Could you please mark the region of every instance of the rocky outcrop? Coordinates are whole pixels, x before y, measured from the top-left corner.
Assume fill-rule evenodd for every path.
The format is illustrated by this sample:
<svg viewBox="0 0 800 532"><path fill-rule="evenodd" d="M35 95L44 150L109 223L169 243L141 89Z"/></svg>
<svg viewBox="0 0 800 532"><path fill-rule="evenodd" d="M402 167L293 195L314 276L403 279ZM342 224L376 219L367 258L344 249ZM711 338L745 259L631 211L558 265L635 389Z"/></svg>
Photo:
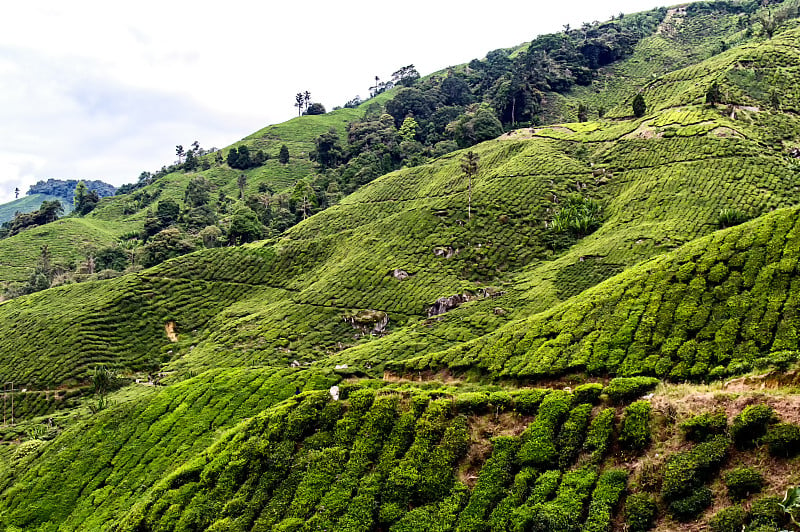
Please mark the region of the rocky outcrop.
<svg viewBox="0 0 800 532"><path fill-rule="evenodd" d="M456 294L451 296L439 298L427 311L427 316L430 318L447 312L465 303L476 300L486 298L497 298L505 293L493 287L481 288L474 294L470 293Z"/></svg>
<svg viewBox="0 0 800 532"><path fill-rule="evenodd" d="M349 312L342 316L343 320L351 325L355 329L365 334L383 334L389 321L389 317L387 313L379 310L358 310L360 311Z"/></svg>

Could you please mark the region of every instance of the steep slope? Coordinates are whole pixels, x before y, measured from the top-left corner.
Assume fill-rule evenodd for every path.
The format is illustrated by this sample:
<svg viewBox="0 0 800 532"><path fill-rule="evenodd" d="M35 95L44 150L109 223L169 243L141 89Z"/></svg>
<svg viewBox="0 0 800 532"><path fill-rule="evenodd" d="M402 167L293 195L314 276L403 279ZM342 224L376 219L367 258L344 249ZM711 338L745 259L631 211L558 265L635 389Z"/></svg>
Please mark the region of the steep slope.
<svg viewBox="0 0 800 532"><path fill-rule="evenodd" d="M58 287L0 304L0 380L15 383L16 425L0 429L0 523L10 530L540 530L609 530L652 520L662 531L705 526L720 507L739 516L741 524L776 531L789 524L770 498L799 481L796 456L800 451L799 402L780 385L796 385L797 338L797 262L800 245L800 207L796 206L797 166L787 156L797 139L796 97L790 94L776 104L760 83L764 72L788 89L796 86L800 31L795 27L764 41L730 49L701 63L654 80L643 91L650 110L640 119L627 118L624 101L610 119L522 129L474 147L481 164L471 183L471 218L467 216L468 184L461 170L462 151L386 175L274 239L235 247L202 250L120 278ZM573 194L602 206L602 218L594 233L577 235L553 231L554 218ZM305 117L251 137L244 142L307 142L302 129L318 123ZM765 473L757 489L750 487L742 509L723 483L743 465ZM174 174L147 187L180 201L187 174ZM99 389L96 367L111 367L128 386L106 395ZM655 384L663 381L710 381L772 367L778 372L705 386ZM84 222L101 226L126 208L117 197ZM731 209L757 219L719 232L722 209ZM704 97L714 81L722 88L724 105L707 106ZM232 175L219 174L218 187L233 191ZM705 413L686 430L679 423ZM127 220L141 220L143 206Z"/></svg>
<svg viewBox="0 0 800 532"><path fill-rule="evenodd" d="M0 206L0 224L13 219L16 212L27 213L37 210L43 201L52 201L60 199L55 196L44 194L30 194L1 205ZM62 201L62 204L67 212L71 209L71 204L67 204Z"/></svg>
<svg viewBox="0 0 800 532"><path fill-rule="evenodd" d="M593 374L652 375L675 380L712 380L775 364L793 364L800 346L796 328L799 289L797 263L800 246L800 209L794 208L765 215L755 221L696 240L676 251L645 262L545 312L519 322L510 323L491 335L441 353L408 361L402 367L413 371L446 367L456 370L477 369L502 378L533 380L576 372Z"/></svg>
<svg viewBox="0 0 800 532"><path fill-rule="evenodd" d="M459 151L433 163L388 174L330 208L296 226L282 238L240 248L202 251L133 276L84 286L66 287L2 305L0 327L10 327L24 315L25 334L2 334L4 378L41 386L41 374L55 357L75 362L59 366L60 379L85 377L90 365L102 360L134 369L173 359L177 367L318 362L356 342L367 344L332 358L339 363L357 362L361 372L389 360L417 355L485 334L507 320L538 312L631 265L715 230L721 209L734 208L753 215L794 203L794 167L787 163L783 146L766 149L761 139L770 133L759 113L743 112L734 120L714 109L693 105L695 88L684 94L680 84L671 100L682 107L657 111L638 120L587 123L527 130L479 146L480 170L473 183L473 218L465 221L467 184L460 171ZM563 251L552 252L552 232L544 227L571 190L598 201L605 209L602 227ZM496 295L505 291L503 298L471 303L470 318L418 323L439 298L468 293L467 300ZM712 70L716 65L735 65L754 52L748 47L730 51L725 61L714 58L702 67L722 77L728 70ZM381 340L366 342L360 337L387 316L392 334ZM797 41L796 29L764 45L772 50L797 53L783 43ZM167 321L174 321L184 343L171 347L163 331ZM374 321L360 331L345 320L370 310ZM45 339L53 329L68 331L56 344ZM96 316L84 324L69 317L74 313ZM398 268L411 276L401 280L392 274ZM30 353L21 366L14 353ZM53 313L43 310L54 305L61 307ZM131 330L115 326L122 320Z"/></svg>

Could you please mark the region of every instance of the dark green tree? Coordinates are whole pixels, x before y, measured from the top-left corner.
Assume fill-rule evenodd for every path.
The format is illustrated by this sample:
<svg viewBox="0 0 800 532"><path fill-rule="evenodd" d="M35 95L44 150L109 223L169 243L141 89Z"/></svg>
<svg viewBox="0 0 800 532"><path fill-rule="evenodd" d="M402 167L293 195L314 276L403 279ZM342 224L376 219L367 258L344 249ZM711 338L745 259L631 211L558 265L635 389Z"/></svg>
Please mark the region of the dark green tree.
<svg viewBox="0 0 800 532"><path fill-rule="evenodd" d="M461 168L464 175L468 180L468 220L472 220L471 219L472 178L477 174L478 170L479 156L470 149L461 159Z"/></svg>
<svg viewBox="0 0 800 532"><path fill-rule="evenodd" d="M298 92L295 97L295 101L294 106L298 108L298 116L301 116L304 109L305 103L305 98L303 93L302 92Z"/></svg>
<svg viewBox="0 0 800 532"><path fill-rule="evenodd" d="M166 199L158 202L156 210L156 216L162 229L177 223L180 212L180 207L176 202L170 199Z"/></svg>
<svg viewBox="0 0 800 532"><path fill-rule="evenodd" d="M211 185L203 176L198 176L191 179L186 188L184 198L184 203L190 207L196 207L208 204L210 200Z"/></svg>
<svg viewBox="0 0 800 532"><path fill-rule="evenodd" d="M237 244L254 241L262 237L264 229L255 212L248 208L244 207L239 209L234 213L229 232L229 244Z"/></svg>
<svg viewBox="0 0 800 532"><path fill-rule="evenodd" d="M279 153L279 162L282 164L287 164L289 161L290 156L288 148L285 144L281 146Z"/></svg>
<svg viewBox="0 0 800 532"><path fill-rule="evenodd" d="M713 82L706 93L706 103L712 106L721 103L722 97L721 91L717 83L718 82Z"/></svg>
<svg viewBox="0 0 800 532"><path fill-rule="evenodd" d="M326 113L326 110L323 104L315 102L309 105L304 113L306 115L321 115Z"/></svg>
<svg viewBox="0 0 800 532"><path fill-rule="evenodd" d="M343 157L343 152L339 136L335 128L332 127L328 132L321 135L315 139L315 148L311 154L312 159L314 160L324 168L333 168L340 162Z"/></svg>
<svg viewBox="0 0 800 532"><path fill-rule="evenodd" d="M247 184L247 176L243 173L238 176L237 181L237 185L239 189L240 193L240 200L244 201L245 196L244 196L246 184Z"/></svg>
<svg viewBox="0 0 800 532"><path fill-rule="evenodd" d="M643 95L640 93L634 97L632 104L632 109L635 117L639 118L643 117L647 110L646 102L645 101Z"/></svg>

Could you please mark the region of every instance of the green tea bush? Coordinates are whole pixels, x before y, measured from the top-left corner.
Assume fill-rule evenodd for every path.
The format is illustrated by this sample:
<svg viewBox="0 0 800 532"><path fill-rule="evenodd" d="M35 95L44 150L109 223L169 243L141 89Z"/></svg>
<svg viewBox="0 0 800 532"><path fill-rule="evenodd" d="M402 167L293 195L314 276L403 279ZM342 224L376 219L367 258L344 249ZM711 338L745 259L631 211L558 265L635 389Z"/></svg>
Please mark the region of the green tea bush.
<svg viewBox="0 0 800 532"><path fill-rule="evenodd" d="M584 444L586 450L591 452L592 460L596 462L601 460L610 445L614 427L615 412L613 408L608 408L603 410L591 421Z"/></svg>
<svg viewBox="0 0 800 532"><path fill-rule="evenodd" d="M699 444L689 451L675 453L668 458L665 464L662 488L662 496L667 501L674 501L689 496L697 490L711 475L715 473L726 457L730 446L730 440L724 436L715 436L711 440Z"/></svg>
<svg viewBox="0 0 800 532"><path fill-rule="evenodd" d="M721 510L714 515L709 521L708 525L711 532L741 532L744 527L746 516L744 509L740 506L732 506Z"/></svg>
<svg viewBox="0 0 800 532"><path fill-rule="evenodd" d="M781 506L781 499L773 496L766 496L753 501L748 512L747 517L750 527L763 526L778 527L784 524L786 520L786 514Z"/></svg>
<svg viewBox="0 0 800 532"><path fill-rule="evenodd" d="M488 410L489 402L489 394L478 392L468 392L455 395L454 402L456 409L459 413L472 414L479 414L484 413Z"/></svg>
<svg viewBox="0 0 800 532"><path fill-rule="evenodd" d="M649 401L637 401L628 406L625 411L620 432L619 440L621 445L627 448L638 451L644 450L648 446L651 436L650 424L651 412L651 405Z"/></svg>
<svg viewBox="0 0 800 532"><path fill-rule="evenodd" d="M733 440L738 448L748 448L757 444L766 433L769 426L777 421L777 416L772 407L765 405L752 405L747 407L735 417L731 426L730 433Z"/></svg>
<svg viewBox="0 0 800 532"><path fill-rule="evenodd" d="M580 469L565 473L554 500L534 505L522 516L522 520L515 523L515 530L521 530L537 532L548 532L552 531L577 532L581 529L581 522L585 501L589 496L597 478L597 473L591 469Z"/></svg>
<svg viewBox="0 0 800 532"><path fill-rule="evenodd" d="M523 389L510 392L514 402L514 408L516 412L525 415L532 415L536 414L540 405L544 399L551 391L547 389Z"/></svg>
<svg viewBox="0 0 800 532"><path fill-rule="evenodd" d="M581 449L586 435L592 408L590 404L583 403L571 410L569 416L562 426L558 436L559 462L560 469L566 469L576 460Z"/></svg>
<svg viewBox="0 0 800 532"><path fill-rule="evenodd" d="M606 532L610 530L615 509L626 488L628 475L626 471L617 469L612 469L604 472L600 477L592 494L586 521L583 528L583 532Z"/></svg>
<svg viewBox="0 0 800 532"><path fill-rule="evenodd" d="M724 476L724 482L728 490L729 496L735 501L744 499L755 493L758 493L762 489L764 482L762 475L753 469L746 467L738 467L727 472Z"/></svg>
<svg viewBox="0 0 800 532"><path fill-rule="evenodd" d="M711 490L704 486L695 489L682 498L673 500L669 504L669 510L675 518L681 521L689 521L695 518L711 505L713 497Z"/></svg>
<svg viewBox="0 0 800 532"><path fill-rule="evenodd" d="M603 393L607 395L614 403L620 404L637 398L656 387L660 381L656 378L652 377L619 377L611 380L609 384L603 389Z"/></svg>
<svg viewBox="0 0 800 532"><path fill-rule="evenodd" d="M518 438L506 436L500 436L492 440L494 448L492 454L481 469L477 482L467 505L458 520L458 529L466 531L477 531L484 530L487 515L506 493L506 486L512 481L515 459L520 443Z"/></svg>
<svg viewBox="0 0 800 532"><path fill-rule="evenodd" d="M681 423L680 427L684 432L686 439L696 442L702 442L707 440L713 436L726 433L727 427L727 418L724 411L719 411L714 413L704 413L693 417Z"/></svg>
<svg viewBox="0 0 800 532"><path fill-rule="evenodd" d="M543 400L536 418L526 429L521 436L523 443L519 451L519 461L524 465L546 469L556 464L558 453L556 446L556 435L561 422L568 412L572 399L569 393L561 391L554 391Z"/></svg>
<svg viewBox="0 0 800 532"><path fill-rule="evenodd" d="M654 525L658 510L655 499L646 493L634 493L627 497L625 504L624 516L630 532L645 532L651 529Z"/></svg>
<svg viewBox="0 0 800 532"><path fill-rule="evenodd" d="M598 383L589 383L577 386L573 392L574 400L574 404L582 404L584 403L593 405L597 403L603 389L602 385Z"/></svg>
<svg viewBox="0 0 800 532"><path fill-rule="evenodd" d="M797 455L800 451L800 426L790 423L778 423L768 429L767 433L764 439L768 446L769 451L773 456L785 458L791 457Z"/></svg>

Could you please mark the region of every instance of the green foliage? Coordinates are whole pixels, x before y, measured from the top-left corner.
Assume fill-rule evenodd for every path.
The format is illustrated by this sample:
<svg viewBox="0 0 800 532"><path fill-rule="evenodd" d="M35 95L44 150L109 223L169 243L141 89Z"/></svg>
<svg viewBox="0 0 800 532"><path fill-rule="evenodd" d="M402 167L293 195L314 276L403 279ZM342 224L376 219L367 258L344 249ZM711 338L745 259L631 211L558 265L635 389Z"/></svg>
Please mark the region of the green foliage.
<svg viewBox="0 0 800 532"><path fill-rule="evenodd" d="M680 427L684 432L686 439L695 442L702 442L707 440L716 435L724 434L727 430L727 418L724 411L717 411L713 413L708 412L694 416L681 423Z"/></svg>
<svg viewBox="0 0 800 532"><path fill-rule="evenodd" d="M550 227L553 231L561 233L569 233L577 237L582 237L592 232L600 226L602 222L602 208L596 200L579 195L570 195L558 207L550 223Z"/></svg>
<svg viewBox="0 0 800 532"><path fill-rule="evenodd" d="M711 490L703 486L694 489L681 498L673 500L669 503L669 509L672 515L680 521L689 521L696 518L707 508L711 505L713 497Z"/></svg>
<svg viewBox="0 0 800 532"><path fill-rule="evenodd" d="M591 452L593 461L597 462L601 460L610 446L614 427L615 412L613 408L607 408L598 413L591 422L589 427L584 445L585 449Z"/></svg>
<svg viewBox="0 0 800 532"><path fill-rule="evenodd" d="M577 459L578 455L582 448L589 423L592 408L590 404L581 404L571 410L568 417L562 426L558 434L558 441L559 457L558 462L560 470L566 469Z"/></svg>
<svg viewBox="0 0 800 532"><path fill-rule="evenodd" d="M556 446L556 435L559 427L569 411L571 397L569 393L561 391L553 391L544 398L534 421L526 428L521 437L522 441L518 456L521 464L542 469L547 469L556 464L558 453Z"/></svg>
<svg viewBox="0 0 800 532"><path fill-rule="evenodd" d="M644 116L647 111L647 106L644 98L642 94L638 93L634 98L632 102L632 106L633 114L636 118L640 118Z"/></svg>
<svg viewBox="0 0 800 532"><path fill-rule="evenodd" d="M626 522L631 532L645 532L651 529L654 525L658 510L655 499L646 493L635 493L630 495L626 498L624 514Z"/></svg>
<svg viewBox="0 0 800 532"><path fill-rule="evenodd" d="M713 532L738 532L742 531L745 523L746 514L744 510L741 506L732 506L718 511L709 521L709 529Z"/></svg>
<svg viewBox="0 0 800 532"><path fill-rule="evenodd" d="M777 423L769 428L764 439L768 446L770 454L777 457L787 458L792 457L800 453L800 426L792 423Z"/></svg>
<svg viewBox="0 0 800 532"><path fill-rule="evenodd" d="M637 401L626 407L621 426L619 439L623 446L633 450L640 451L644 450L650 443L651 435L650 422L651 424L651 405L649 401Z"/></svg>
<svg viewBox="0 0 800 532"><path fill-rule="evenodd" d="M707 495L702 484L714 475L726 457L731 443L726 436L716 436L710 440L697 445L691 450L673 454L666 461L662 486L662 496L670 505L670 510L680 519L686 519L691 518L707 506L710 501L710 491Z"/></svg>
<svg viewBox="0 0 800 532"><path fill-rule="evenodd" d="M747 407L734 418L730 431L731 436L738 448L747 448L756 445L767 432L769 426L777 421L777 416L771 406L767 405L751 405Z"/></svg>
<svg viewBox="0 0 800 532"><path fill-rule="evenodd" d="M611 530L612 521L616 507L626 489L628 475L626 471L617 469L611 469L602 473L592 494L586 521L582 531L587 532L606 532Z"/></svg>
<svg viewBox="0 0 800 532"><path fill-rule="evenodd" d="M607 395L614 403L621 404L640 397L650 390L654 389L659 382L658 378L650 377L619 377L611 380L607 386L603 389L603 393Z"/></svg>
<svg viewBox="0 0 800 532"><path fill-rule="evenodd" d="M746 213L738 209L732 208L721 209L719 215L718 224L720 228L726 228L741 224L750 219L750 216Z"/></svg>
<svg viewBox="0 0 800 532"><path fill-rule="evenodd" d="M780 498L772 496L767 496L754 500L751 504L747 516L750 526L754 528L758 526L767 526L778 527L783 524L786 519L786 515L782 506Z"/></svg>
<svg viewBox="0 0 800 532"><path fill-rule="evenodd" d="M587 383L576 387L573 392L574 400L575 404L584 404L582 403L593 405L597 403L604 387L598 383Z"/></svg>
<svg viewBox="0 0 800 532"><path fill-rule="evenodd" d="M735 501L745 499L751 495L760 492L764 483L763 475L752 469L747 467L737 467L724 474L724 482L728 490L729 497Z"/></svg>

